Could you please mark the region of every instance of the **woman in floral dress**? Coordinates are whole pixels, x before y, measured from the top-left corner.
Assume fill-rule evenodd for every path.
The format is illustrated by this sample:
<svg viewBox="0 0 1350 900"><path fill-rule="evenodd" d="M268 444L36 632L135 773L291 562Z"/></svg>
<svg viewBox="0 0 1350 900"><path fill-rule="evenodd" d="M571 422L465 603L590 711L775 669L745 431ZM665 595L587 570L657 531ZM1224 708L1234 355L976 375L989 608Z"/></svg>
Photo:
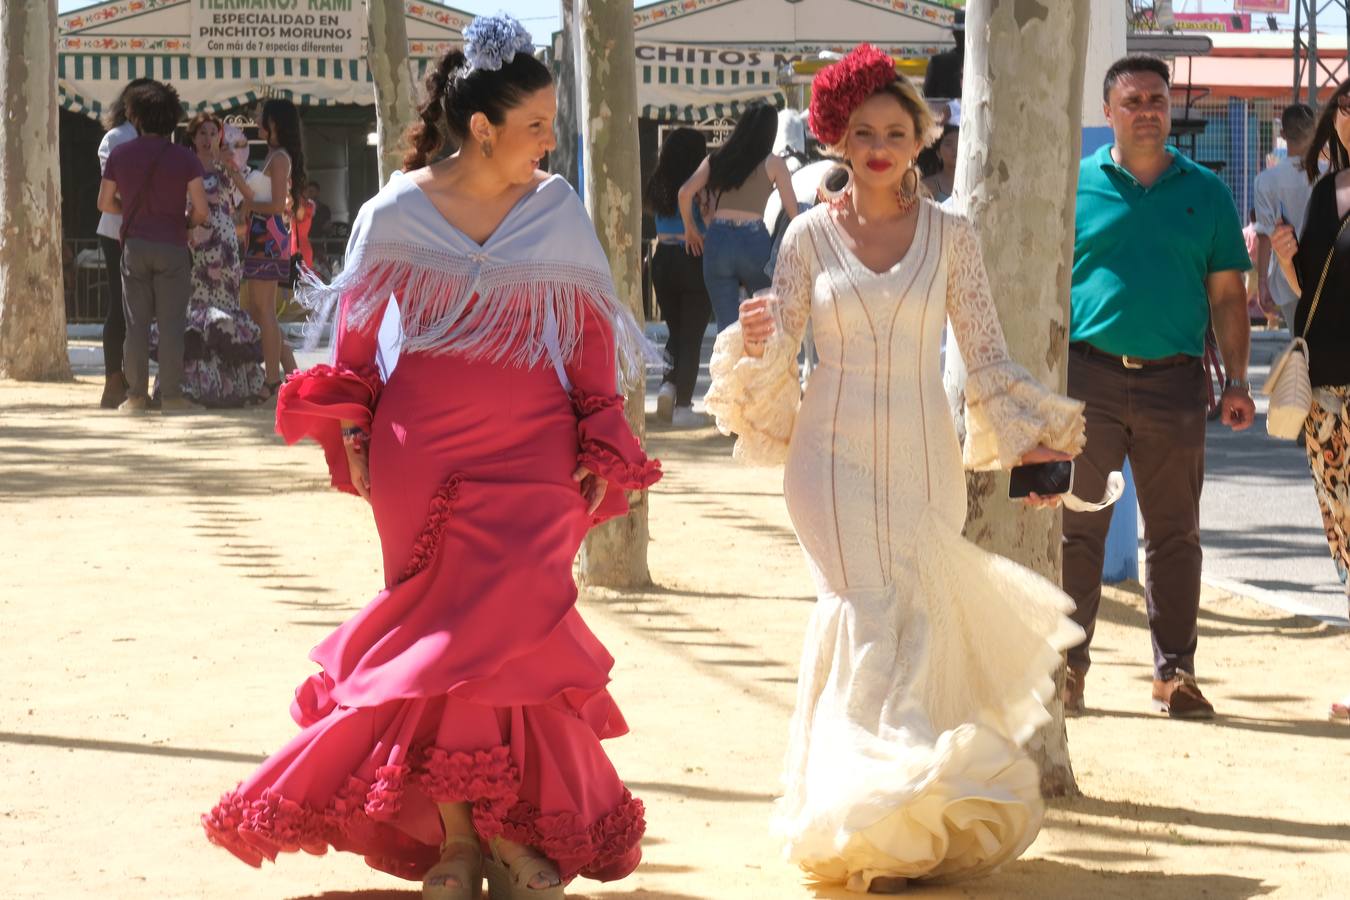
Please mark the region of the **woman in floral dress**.
<svg viewBox="0 0 1350 900"><path fill-rule="evenodd" d="M223 125L213 116L204 113L192 118L186 133L207 172L203 180L210 212L207 223L192 230L189 241L192 255L192 293L188 307L184 378L184 394L203 405L213 407L241 406L260 397L265 391L259 326L239 307L241 265L233 217L235 190L250 196L233 154L222 147Z"/></svg>

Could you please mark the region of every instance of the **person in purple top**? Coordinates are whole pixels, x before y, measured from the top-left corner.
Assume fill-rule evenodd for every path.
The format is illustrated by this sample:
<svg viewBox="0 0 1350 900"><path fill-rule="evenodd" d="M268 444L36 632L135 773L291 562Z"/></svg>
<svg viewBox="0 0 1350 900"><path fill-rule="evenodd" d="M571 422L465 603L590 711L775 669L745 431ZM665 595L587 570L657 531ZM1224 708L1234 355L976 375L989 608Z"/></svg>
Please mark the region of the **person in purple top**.
<svg viewBox="0 0 1350 900"><path fill-rule="evenodd" d="M121 215L123 303L127 328L124 349L124 369L128 385L127 397L118 408L127 413L144 412L148 406L150 324L153 317L160 324L159 369L163 413L182 412L196 407L182 395L184 338L187 306L191 291L188 229L206 222L209 212L203 182L204 168L190 149L172 143L171 136L182 114L182 105L173 87L155 81L126 91L127 119L136 126L140 136L114 148L107 159L97 203L102 212Z"/></svg>

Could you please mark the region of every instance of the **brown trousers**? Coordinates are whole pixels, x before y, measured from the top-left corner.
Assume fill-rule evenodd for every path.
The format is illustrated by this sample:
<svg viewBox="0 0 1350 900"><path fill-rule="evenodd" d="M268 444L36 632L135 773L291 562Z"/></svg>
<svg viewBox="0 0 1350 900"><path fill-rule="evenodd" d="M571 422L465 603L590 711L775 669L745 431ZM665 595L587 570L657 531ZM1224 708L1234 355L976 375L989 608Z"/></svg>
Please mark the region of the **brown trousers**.
<svg viewBox="0 0 1350 900"><path fill-rule="evenodd" d="M1154 655L1155 677L1167 679L1178 669L1194 674L1202 557L1199 523L1199 504L1203 481L1206 422L1206 373L1199 358L1162 366L1128 369L1117 359L1104 358L1073 344L1069 352L1068 395L1086 403L1086 447L1076 462L1074 493L1092 500L1104 494L1106 475L1130 461L1143 520L1146 557L1146 601ZM1072 667L1085 670L1090 664L1089 649L1100 604L1105 542L1112 512L1078 513L1065 510L1063 525L1063 587L1078 606L1072 618L1087 632L1084 642L1068 652Z"/></svg>

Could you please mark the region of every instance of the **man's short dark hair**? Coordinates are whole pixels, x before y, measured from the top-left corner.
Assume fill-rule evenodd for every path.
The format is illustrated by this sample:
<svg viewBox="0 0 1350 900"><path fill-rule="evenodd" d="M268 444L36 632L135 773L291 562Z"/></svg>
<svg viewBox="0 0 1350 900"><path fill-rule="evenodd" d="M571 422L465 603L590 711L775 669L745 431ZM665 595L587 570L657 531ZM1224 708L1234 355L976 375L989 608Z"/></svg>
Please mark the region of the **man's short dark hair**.
<svg viewBox="0 0 1350 900"><path fill-rule="evenodd" d="M1109 102L1110 89L1125 75L1139 73L1152 73L1161 77L1165 85L1170 86L1171 73L1165 61L1155 56L1144 54L1132 54L1119 59L1109 67L1105 75L1103 85L1103 103Z"/></svg>
<svg viewBox="0 0 1350 900"><path fill-rule="evenodd" d="M1303 103L1294 103L1285 107L1281 115L1281 128L1286 141L1294 143L1301 143L1311 136L1314 130L1316 117L1312 107Z"/></svg>
<svg viewBox="0 0 1350 900"><path fill-rule="evenodd" d="M127 118L134 123L140 132L164 136L172 135L182 116L183 107L178 94L172 86L156 81L129 89L126 96Z"/></svg>

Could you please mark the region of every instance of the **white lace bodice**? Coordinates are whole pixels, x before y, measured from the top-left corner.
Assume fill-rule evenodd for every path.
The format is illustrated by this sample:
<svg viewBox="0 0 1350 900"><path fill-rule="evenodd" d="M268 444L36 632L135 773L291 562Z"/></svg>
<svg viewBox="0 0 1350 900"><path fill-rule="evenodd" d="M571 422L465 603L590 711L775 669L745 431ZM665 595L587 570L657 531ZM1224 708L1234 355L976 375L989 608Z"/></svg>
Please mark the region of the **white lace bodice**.
<svg viewBox="0 0 1350 900"><path fill-rule="evenodd" d="M941 383L939 350L946 321L970 369L964 465L973 468L1009 467L1039 443L1076 453L1082 441L1081 404L1051 393L1010 360L973 227L963 218L924 201L908 253L887 272L872 272L849 250L829 208L821 206L797 217L784 237L774 278L776 331L761 360L745 356L736 325L719 335L712 362L714 382L706 402L724 431L738 434L736 456L750 463L775 464L790 459L788 484L828 486L823 503L863 510L871 559L847 562L854 553L841 533L820 537L836 551L825 555L841 579L847 570L887 580L904 537L896 522L912 518L917 505L931 508L959 531L965 513L962 455ZM820 360L804 396L800 393L796 354L809 319ZM818 524L804 521L799 527L812 532Z"/></svg>

